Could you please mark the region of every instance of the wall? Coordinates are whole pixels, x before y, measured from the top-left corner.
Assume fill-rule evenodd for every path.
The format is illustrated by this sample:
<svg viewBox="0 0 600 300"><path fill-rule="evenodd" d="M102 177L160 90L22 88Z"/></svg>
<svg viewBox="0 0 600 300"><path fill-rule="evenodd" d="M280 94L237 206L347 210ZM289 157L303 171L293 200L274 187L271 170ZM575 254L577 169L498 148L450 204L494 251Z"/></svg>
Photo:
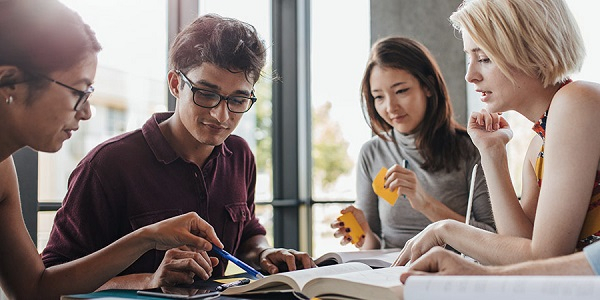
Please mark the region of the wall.
<svg viewBox="0 0 600 300"><path fill-rule="evenodd" d="M465 57L462 47L462 42L459 35L452 27L448 19L450 15L459 5L463 1L457 0L371 0L371 38L372 42L389 35L400 35L416 39L428 47L437 60L448 86L454 109L454 114L458 122L464 125L467 119L467 102L466 85L464 80L465 70Z"/></svg>

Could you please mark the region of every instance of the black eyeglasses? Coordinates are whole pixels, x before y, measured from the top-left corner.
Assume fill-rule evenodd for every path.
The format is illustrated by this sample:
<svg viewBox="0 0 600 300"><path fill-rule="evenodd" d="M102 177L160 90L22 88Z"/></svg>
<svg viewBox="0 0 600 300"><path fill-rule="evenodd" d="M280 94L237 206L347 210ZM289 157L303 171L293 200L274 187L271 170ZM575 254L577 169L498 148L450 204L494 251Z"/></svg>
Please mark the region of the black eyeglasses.
<svg viewBox="0 0 600 300"><path fill-rule="evenodd" d="M46 76L41 74L34 74L52 82L69 89L75 93L78 97L78 99L74 107L74 111L79 111L87 101L90 96L94 91L95 90L93 86L90 86L84 91L79 90L63 83Z"/></svg>
<svg viewBox="0 0 600 300"><path fill-rule="evenodd" d="M193 86L189 78L179 70L174 71L180 75L185 84L188 84L193 94L193 102L197 105L204 108L213 108L219 105L222 100L225 100L227 105L228 110L234 113L246 113L258 99L254 96L254 92L252 91L251 97L241 96L224 96L209 90L198 88Z"/></svg>

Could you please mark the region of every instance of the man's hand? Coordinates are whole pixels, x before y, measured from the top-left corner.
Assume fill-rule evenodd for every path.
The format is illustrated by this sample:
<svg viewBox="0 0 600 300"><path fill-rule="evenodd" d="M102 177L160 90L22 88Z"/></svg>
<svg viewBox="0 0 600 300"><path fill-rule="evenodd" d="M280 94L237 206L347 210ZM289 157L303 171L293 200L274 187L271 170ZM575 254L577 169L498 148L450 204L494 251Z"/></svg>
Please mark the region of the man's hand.
<svg viewBox="0 0 600 300"><path fill-rule="evenodd" d="M179 284L190 284L194 282L194 277L197 276L203 280L207 280L211 276L213 268L220 262L216 257L209 257L206 251L197 250L184 246L179 248L174 248L167 251L160 265L152 277L149 288L164 287L170 287Z"/></svg>
<svg viewBox="0 0 600 300"><path fill-rule="evenodd" d="M310 256L306 253L290 249L276 248L269 248L262 251L259 258L260 265L262 270L266 270L268 273L273 274L285 271L293 271L299 269L314 268L316 265Z"/></svg>

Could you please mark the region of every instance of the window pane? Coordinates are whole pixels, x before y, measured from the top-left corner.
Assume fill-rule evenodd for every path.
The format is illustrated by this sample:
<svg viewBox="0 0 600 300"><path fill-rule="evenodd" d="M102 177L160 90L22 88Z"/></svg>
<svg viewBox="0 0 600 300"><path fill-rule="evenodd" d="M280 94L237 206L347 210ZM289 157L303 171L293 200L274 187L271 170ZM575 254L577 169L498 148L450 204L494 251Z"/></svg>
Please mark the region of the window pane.
<svg viewBox="0 0 600 300"><path fill-rule="evenodd" d="M139 128L155 111L166 111L167 92L165 81L166 57L166 2L162 0L145 1L143 5L139 5L139 1L131 0L91 0L85 1L61 0L68 6L78 12L94 31L103 48L99 55L99 65L94 85L96 90L90 99L93 116L89 121L81 122L80 130L65 142L62 150L54 154L40 153L39 164L39 201L52 201L61 202L66 191L68 176L76 165L91 148L109 138L126 131ZM128 23L134 26L123 26Z"/></svg>
<svg viewBox="0 0 600 300"><path fill-rule="evenodd" d="M43 211L38 213L38 237L37 244L38 252L41 253L47 244L49 237L51 228L56 212L51 212Z"/></svg>
<svg viewBox="0 0 600 300"><path fill-rule="evenodd" d="M257 101L249 111L245 113L239 125L233 133L243 137L249 144L256 158L257 170L257 179L255 197L256 203L270 203L273 197L272 180L271 120L272 104L271 80L269 77L272 73L272 59L271 46L272 42L271 25L271 1L265 0L248 1L244 0L199 0L199 14L216 13L222 16L234 18L248 23L255 27L260 37L264 40L267 47L267 64L264 70L265 78L259 79L255 86ZM256 215L259 219L261 224L267 229L267 238L273 246L273 225L272 220L273 210L271 205L256 205Z"/></svg>
<svg viewBox="0 0 600 300"><path fill-rule="evenodd" d="M356 198L355 177L355 166L360 148L370 137L370 130L362 115L359 90L365 64L367 60L370 47L370 2L366 0L348 2L341 0L334 1L312 1L311 6L311 91L312 119L313 197L316 201L325 200L352 200ZM331 11L338 11L340 7L344 7L344 14L337 14L335 21L336 26L331 26Z"/></svg>
<svg viewBox="0 0 600 300"><path fill-rule="evenodd" d="M310 55L311 63L312 147L312 198L316 201L354 200L356 196L356 163L361 146L371 137L370 130L362 115L359 90L364 68L367 60L370 47L370 4L369 0L351 1L337 0L333 1L311 1L311 50ZM330 223L345 205L316 205L313 209L313 256L335 249L339 242L333 239ZM336 14L335 26L331 26L331 11L337 11L343 6L344 14Z"/></svg>
<svg viewBox="0 0 600 300"><path fill-rule="evenodd" d="M98 57L98 68L94 84L96 90L90 99L93 115L91 119L80 123L80 127L70 140L65 141L62 149L56 153L39 153L39 201L61 202L66 192L68 177L76 165L88 151L98 144L116 135L139 128L154 112L167 110L166 61L167 43L166 0L146 0L142 6L137 0L60 0L66 5L78 12L81 16L94 30L103 48ZM53 214L43 213L39 213L38 248L44 249L53 220Z"/></svg>

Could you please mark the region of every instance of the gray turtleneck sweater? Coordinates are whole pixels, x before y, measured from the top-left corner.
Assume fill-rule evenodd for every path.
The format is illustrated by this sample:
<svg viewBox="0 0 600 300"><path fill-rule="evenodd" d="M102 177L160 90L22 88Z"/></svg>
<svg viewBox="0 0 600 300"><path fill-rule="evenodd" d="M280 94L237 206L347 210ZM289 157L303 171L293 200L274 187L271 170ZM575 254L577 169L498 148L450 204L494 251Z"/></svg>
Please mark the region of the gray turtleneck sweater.
<svg viewBox="0 0 600 300"><path fill-rule="evenodd" d="M495 231L495 227L486 183L480 161L480 155L473 156L459 164L459 169L447 173L445 169L432 173L420 168L424 160L415 145L414 135L404 135L392 129L392 134L396 141L384 141L376 135L363 145L359 157L357 169L357 197L356 206L363 210L370 226L374 233L382 239L382 248L402 248L406 242L432 222L421 213L411 207L409 201L400 197L393 206L375 194L371 185L376 175L382 167L390 168L394 164L400 165L403 159L408 160L408 168L414 172L422 188L430 195L454 211L464 216L466 212L472 171L474 164L480 164L477 171L470 224L489 231ZM459 144L473 148L461 150L479 153L467 136L463 136L468 141Z"/></svg>

